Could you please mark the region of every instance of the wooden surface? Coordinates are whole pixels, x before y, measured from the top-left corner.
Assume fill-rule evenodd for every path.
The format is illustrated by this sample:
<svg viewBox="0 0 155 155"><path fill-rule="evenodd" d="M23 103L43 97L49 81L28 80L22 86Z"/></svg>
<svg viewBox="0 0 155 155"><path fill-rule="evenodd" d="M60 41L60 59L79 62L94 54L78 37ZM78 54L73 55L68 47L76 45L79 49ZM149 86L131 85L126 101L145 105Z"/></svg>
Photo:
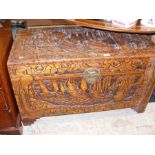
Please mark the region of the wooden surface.
<svg viewBox="0 0 155 155"><path fill-rule="evenodd" d="M12 35L9 21L6 21L3 28L1 29L0 30L0 134L19 134L21 133L21 129L19 129L21 125L19 114L17 108L17 107L13 93L11 84L7 69L7 61L8 57L12 44Z"/></svg>
<svg viewBox="0 0 155 155"><path fill-rule="evenodd" d="M80 19L76 19L74 20L70 20L73 22L78 25L87 27L99 29L112 31L119 32L134 33L140 33L151 34L155 33L155 28L149 27L148 27L141 25L139 21L138 21L136 25L129 28L123 28L116 26L110 22L106 22L105 20L96 20Z"/></svg>
<svg viewBox="0 0 155 155"><path fill-rule="evenodd" d="M145 109L155 84L155 45L152 38L152 35L128 34L124 33L118 33L78 27L66 28L57 28L22 30L18 32L9 57L8 64L8 68L17 102L24 124L31 122L37 118L44 116L68 114L88 112L107 110L125 108L132 108L139 112L143 112Z"/></svg>
<svg viewBox="0 0 155 155"><path fill-rule="evenodd" d="M76 26L77 25L73 22L69 20L61 19L29 19L25 20L26 22L27 28L45 28L50 27L54 27L58 26L56 27L65 26L63 27L68 26L66 27L70 26L74 26L72 25Z"/></svg>
<svg viewBox="0 0 155 155"><path fill-rule="evenodd" d="M59 28L36 29L24 30L19 30L16 37L12 51L10 56L9 63L17 64L24 63L30 63L47 62L65 60L73 60L78 59L82 60L86 59L103 58L111 58L115 57L116 58L133 57L133 58L141 56L155 56L155 35L143 35L111 32L107 31L103 31L87 28L73 27L69 28L65 27L66 28L57 27Z"/></svg>

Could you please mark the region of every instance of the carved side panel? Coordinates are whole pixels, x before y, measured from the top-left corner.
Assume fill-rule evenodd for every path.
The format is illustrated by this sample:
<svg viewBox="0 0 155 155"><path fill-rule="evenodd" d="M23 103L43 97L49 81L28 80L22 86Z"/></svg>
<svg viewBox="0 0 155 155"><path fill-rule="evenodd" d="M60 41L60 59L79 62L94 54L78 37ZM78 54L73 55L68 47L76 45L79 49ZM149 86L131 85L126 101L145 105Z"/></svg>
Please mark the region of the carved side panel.
<svg viewBox="0 0 155 155"><path fill-rule="evenodd" d="M137 101L134 108L137 112L144 112L148 102L149 102L149 100L152 94L153 90L155 87L155 58L151 57L153 58L150 58L150 60L146 70L145 69L144 78L144 85L143 89L138 88L139 91L138 91L137 95L140 96L138 95L142 94L142 97L137 100Z"/></svg>

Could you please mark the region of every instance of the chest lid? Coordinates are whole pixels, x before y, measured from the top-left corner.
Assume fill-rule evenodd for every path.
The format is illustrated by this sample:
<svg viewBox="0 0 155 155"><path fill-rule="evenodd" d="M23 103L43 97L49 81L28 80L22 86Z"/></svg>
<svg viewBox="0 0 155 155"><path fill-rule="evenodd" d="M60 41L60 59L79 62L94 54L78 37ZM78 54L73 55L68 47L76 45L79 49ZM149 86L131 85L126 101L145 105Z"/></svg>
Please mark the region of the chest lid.
<svg viewBox="0 0 155 155"><path fill-rule="evenodd" d="M41 62L46 63L56 61L78 60L99 58L128 57L132 57L155 56L155 44L153 41L153 35L134 34L122 33L113 32L93 29L89 28L75 27L57 27L53 28L33 29L18 30L9 58L8 62L9 64L36 63Z"/></svg>

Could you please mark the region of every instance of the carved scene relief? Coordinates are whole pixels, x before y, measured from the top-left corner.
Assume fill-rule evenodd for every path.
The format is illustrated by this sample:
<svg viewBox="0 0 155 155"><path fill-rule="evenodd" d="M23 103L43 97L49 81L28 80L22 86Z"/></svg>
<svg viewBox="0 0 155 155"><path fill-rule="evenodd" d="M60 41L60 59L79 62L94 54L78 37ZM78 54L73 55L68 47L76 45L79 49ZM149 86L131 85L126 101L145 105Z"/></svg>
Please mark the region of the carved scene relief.
<svg viewBox="0 0 155 155"><path fill-rule="evenodd" d="M74 28L59 28L41 29L23 30L18 32L10 56L9 62L16 62L20 63L25 62L36 62L56 60L69 59L85 58L104 57L108 56L113 57L122 56L120 57L127 56L135 56L133 55L139 56L143 54L149 53L154 54L150 51L154 51L155 45L152 40L152 35L141 35L135 34L119 33L107 31L97 30L94 29L73 27Z"/></svg>
<svg viewBox="0 0 155 155"><path fill-rule="evenodd" d="M136 87L138 87L141 76L137 76L133 75L135 76L117 76L119 77L111 76L105 76L100 78L93 84L88 84L84 79L80 78L55 79L38 80L34 80L29 86L28 96L37 100L40 100L45 102L48 104L59 106L78 106L82 105L86 106L98 104L110 104L108 103L114 104L114 102L121 101L131 101L132 97L136 90Z"/></svg>

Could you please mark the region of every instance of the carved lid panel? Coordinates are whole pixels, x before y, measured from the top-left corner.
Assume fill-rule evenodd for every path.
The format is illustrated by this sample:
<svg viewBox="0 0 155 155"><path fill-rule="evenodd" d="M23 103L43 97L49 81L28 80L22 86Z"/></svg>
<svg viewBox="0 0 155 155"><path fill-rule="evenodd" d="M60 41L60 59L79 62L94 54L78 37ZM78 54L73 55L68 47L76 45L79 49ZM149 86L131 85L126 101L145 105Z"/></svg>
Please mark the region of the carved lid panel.
<svg viewBox="0 0 155 155"><path fill-rule="evenodd" d="M153 39L153 35L133 34L123 33L119 33L106 31L87 28L77 27L70 27L66 28L60 27L55 28L39 29L33 29L19 30L16 36L9 59L9 64L35 63L42 62L50 62L57 61L74 60L101 58L124 57L140 57L155 56L155 44Z"/></svg>

